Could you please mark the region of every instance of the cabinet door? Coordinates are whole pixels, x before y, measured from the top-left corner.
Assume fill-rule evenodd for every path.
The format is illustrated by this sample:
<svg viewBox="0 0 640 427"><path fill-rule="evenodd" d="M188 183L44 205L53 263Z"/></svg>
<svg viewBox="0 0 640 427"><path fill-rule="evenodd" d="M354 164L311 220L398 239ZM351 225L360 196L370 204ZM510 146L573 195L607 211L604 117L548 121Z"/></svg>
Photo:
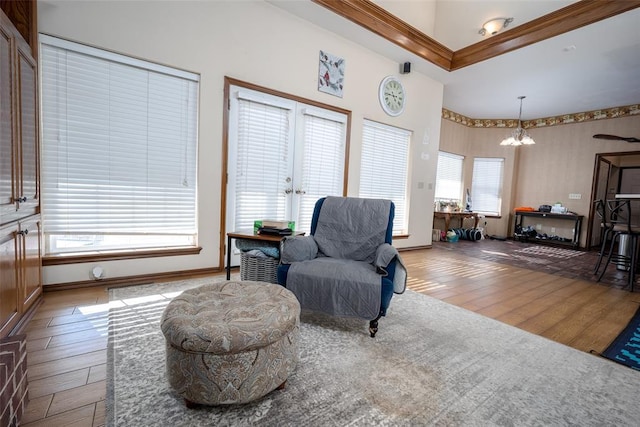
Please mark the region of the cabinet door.
<svg viewBox="0 0 640 427"><path fill-rule="evenodd" d="M14 102L13 93L14 82L12 70L12 54L13 40L9 33L5 30L4 21L0 18L0 224L10 222L16 209L15 194L16 188L14 184L16 171L14 170L16 154L14 150L14 123L12 115Z"/></svg>
<svg viewBox="0 0 640 427"><path fill-rule="evenodd" d="M38 166L38 141L37 104L36 73L37 69L36 62L32 59L28 45L22 40L17 42L19 87L18 95L20 119L19 117L20 149L19 164L20 168L19 205L22 217L36 213L39 205Z"/></svg>
<svg viewBox="0 0 640 427"><path fill-rule="evenodd" d="M40 236L41 232L40 227L40 218L39 215L21 222L18 233L19 235L20 285L21 289L21 312L25 312L29 308L42 292L41 267L41 257Z"/></svg>
<svg viewBox="0 0 640 427"><path fill-rule="evenodd" d="M17 226L0 228L0 337L6 337L11 330L19 320L18 299L18 289L17 236Z"/></svg>

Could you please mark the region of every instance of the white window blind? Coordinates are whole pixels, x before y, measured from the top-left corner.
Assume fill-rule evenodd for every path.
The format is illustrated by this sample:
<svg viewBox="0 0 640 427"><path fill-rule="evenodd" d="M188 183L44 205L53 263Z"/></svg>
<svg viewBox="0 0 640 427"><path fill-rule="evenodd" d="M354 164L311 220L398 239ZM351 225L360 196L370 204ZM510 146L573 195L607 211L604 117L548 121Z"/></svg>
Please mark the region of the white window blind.
<svg viewBox="0 0 640 427"><path fill-rule="evenodd" d="M439 151L438 158L436 178L435 200L460 200L462 193L462 177L464 157L459 155L441 151Z"/></svg>
<svg viewBox="0 0 640 427"><path fill-rule="evenodd" d="M41 35L42 145L42 194L43 226L48 253L105 249L119 249L195 245L197 233L196 215L197 115L199 76L194 74L46 36Z"/></svg>
<svg viewBox="0 0 640 427"><path fill-rule="evenodd" d="M260 102L240 92L238 96L238 111L235 197L235 229L253 229L254 219L287 219L287 179L290 179L290 156L289 149L292 132L291 125L292 108Z"/></svg>
<svg viewBox="0 0 640 427"><path fill-rule="evenodd" d="M317 200L326 196L343 196L344 163L346 136L346 116L342 114L330 114L305 107L302 111L303 129L303 154L301 176L301 188L295 190L300 196L298 206L298 222L297 229L301 231L310 232L313 210Z"/></svg>
<svg viewBox="0 0 640 427"><path fill-rule="evenodd" d="M395 215L393 233L398 234L405 233L407 229L407 213L408 209L407 192L407 186L409 151L411 132L407 130L371 121L364 120L363 133L359 196L366 198L381 198L393 200L395 207Z"/></svg>
<svg viewBox="0 0 640 427"><path fill-rule="evenodd" d="M504 162L504 158L475 158L474 162L472 183L471 196L471 201L472 211L493 215L500 215L501 209L501 196L503 176Z"/></svg>

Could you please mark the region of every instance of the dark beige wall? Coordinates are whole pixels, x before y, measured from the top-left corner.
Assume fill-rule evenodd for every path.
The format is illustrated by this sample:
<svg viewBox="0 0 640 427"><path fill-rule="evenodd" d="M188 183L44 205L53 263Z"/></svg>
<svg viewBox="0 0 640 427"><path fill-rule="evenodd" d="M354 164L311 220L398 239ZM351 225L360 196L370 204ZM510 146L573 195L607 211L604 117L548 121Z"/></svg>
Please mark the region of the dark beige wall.
<svg viewBox="0 0 640 427"><path fill-rule="evenodd" d="M585 216L581 239L581 246L586 241L587 217L589 212L596 153L638 152L640 156L640 144L596 139L591 136L598 133L640 137L640 116L626 117L531 129L530 133L536 142L534 146L503 147L498 144L507 133L508 129L482 129L470 128L448 120L442 119L440 150L453 152L465 156L465 188L470 187L473 156L505 157L505 171L502 212L501 218L487 218L487 230L489 234L505 236L511 234L513 208L520 206L530 206L536 208L540 205L560 202L570 210ZM549 233L552 226L557 234L570 236L572 225L569 221L559 221L555 223L544 223L542 231ZM579 200L569 199L569 193L582 195ZM640 165L640 163L629 164L630 157L625 160L625 166Z"/></svg>

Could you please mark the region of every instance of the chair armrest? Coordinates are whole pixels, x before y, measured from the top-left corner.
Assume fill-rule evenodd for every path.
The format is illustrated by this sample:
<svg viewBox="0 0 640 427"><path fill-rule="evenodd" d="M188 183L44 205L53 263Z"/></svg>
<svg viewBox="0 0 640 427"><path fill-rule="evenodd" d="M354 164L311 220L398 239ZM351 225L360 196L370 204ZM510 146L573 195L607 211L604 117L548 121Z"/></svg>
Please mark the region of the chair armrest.
<svg viewBox="0 0 640 427"><path fill-rule="evenodd" d="M398 250L388 243L384 243L379 246L376 251L376 256L373 264L376 268L376 271L384 276L388 275L387 274L387 266L395 260L398 255Z"/></svg>
<svg viewBox="0 0 640 427"><path fill-rule="evenodd" d="M283 264L289 264L302 261L309 260L316 258L318 253L318 247L312 235L307 236L288 236L282 239L280 246L280 262Z"/></svg>
<svg viewBox="0 0 640 427"><path fill-rule="evenodd" d="M388 277L394 284L394 293L400 294L404 292L406 288L407 274L406 269L396 248L386 242L377 248L376 257L374 263L377 273L384 277Z"/></svg>

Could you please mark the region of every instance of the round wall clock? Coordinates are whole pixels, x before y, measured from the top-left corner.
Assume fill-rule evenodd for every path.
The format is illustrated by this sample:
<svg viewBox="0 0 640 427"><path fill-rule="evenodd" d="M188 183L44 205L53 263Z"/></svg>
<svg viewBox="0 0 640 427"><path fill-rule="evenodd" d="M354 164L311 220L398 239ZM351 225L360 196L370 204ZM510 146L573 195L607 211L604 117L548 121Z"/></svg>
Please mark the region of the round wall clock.
<svg viewBox="0 0 640 427"><path fill-rule="evenodd" d="M379 100L384 111L391 116L399 116L403 111L405 106L406 96L404 87L397 77L393 76L388 76L383 79L379 87Z"/></svg>

